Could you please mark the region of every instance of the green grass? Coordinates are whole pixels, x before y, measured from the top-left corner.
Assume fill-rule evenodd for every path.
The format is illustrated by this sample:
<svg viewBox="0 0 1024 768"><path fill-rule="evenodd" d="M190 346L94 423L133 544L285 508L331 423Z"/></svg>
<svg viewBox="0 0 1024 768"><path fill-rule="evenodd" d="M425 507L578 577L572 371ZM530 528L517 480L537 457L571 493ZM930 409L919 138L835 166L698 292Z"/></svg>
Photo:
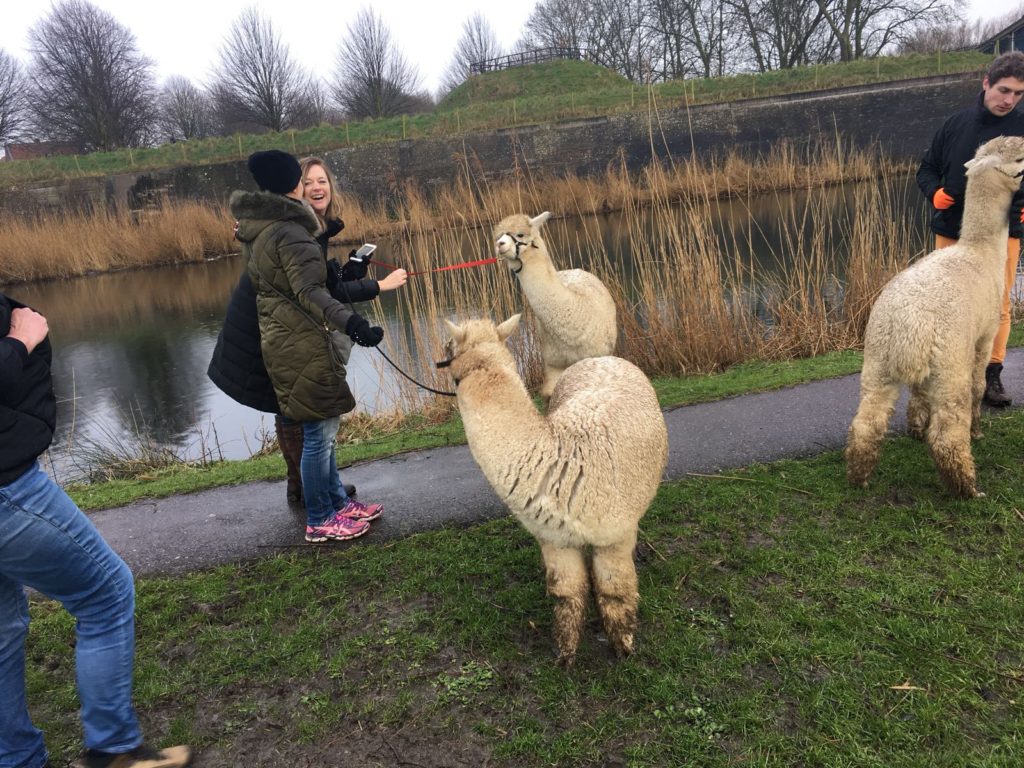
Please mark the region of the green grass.
<svg viewBox="0 0 1024 768"><path fill-rule="evenodd" d="M41 158L0 164L0 183L11 184L226 162L243 159L256 150L278 148L297 154L319 153L342 147L385 141L459 135L468 132L649 110L649 96L659 108L675 108L685 104L711 103L956 72L981 72L991 57L974 52L926 56L891 57L711 79L676 80L655 85L649 91L595 65L584 62L552 62L475 76L451 93L434 111L403 117L349 122L339 125L323 125L300 131L208 138L146 148L91 153L82 156Z"/></svg>
<svg viewBox="0 0 1024 768"><path fill-rule="evenodd" d="M147 732L158 743L188 742L199 748L203 766L340 764L379 765L487 764L494 766L878 766L1018 766L1024 729L1024 582L1020 577L1024 539L1023 411L986 416L986 437L974 445L984 500L958 502L945 496L924 446L902 437L886 443L880 469L866 490L849 488L839 453L666 484L643 522L637 555L641 600L637 654L616 664L591 615L573 671L555 666L550 638L551 616L537 544L511 519L420 535L383 545L324 546L178 578L139 578L137 704ZM79 744L71 650L72 622L58 604L36 598L28 647L28 684L33 713L58 761L70 756Z"/></svg>

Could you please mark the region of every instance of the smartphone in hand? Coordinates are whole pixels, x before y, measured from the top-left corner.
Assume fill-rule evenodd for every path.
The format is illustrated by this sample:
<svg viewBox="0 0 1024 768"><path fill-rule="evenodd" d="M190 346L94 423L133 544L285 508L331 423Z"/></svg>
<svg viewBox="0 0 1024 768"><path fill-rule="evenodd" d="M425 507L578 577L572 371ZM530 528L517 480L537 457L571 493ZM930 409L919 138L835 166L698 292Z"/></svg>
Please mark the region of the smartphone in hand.
<svg viewBox="0 0 1024 768"><path fill-rule="evenodd" d="M359 247L350 258L354 261L361 263L365 261L369 261L371 254L375 251L377 246L371 243L366 243Z"/></svg>

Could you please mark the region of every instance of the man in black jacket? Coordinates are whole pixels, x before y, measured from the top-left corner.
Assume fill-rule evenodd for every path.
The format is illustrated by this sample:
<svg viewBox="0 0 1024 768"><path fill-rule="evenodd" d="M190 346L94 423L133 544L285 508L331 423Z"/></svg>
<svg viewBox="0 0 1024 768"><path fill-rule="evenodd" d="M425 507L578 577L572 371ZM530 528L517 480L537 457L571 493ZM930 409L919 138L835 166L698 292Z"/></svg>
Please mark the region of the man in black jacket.
<svg viewBox="0 0 1024 768"><path fill-rule="evenodd" d="M76 768L182 768L190 763L190 748L180 745L159 752L145 745L131 701L134 658L134 580L128 567L110 548L88 518L42 469L37 458L51 445L56 421L56 404L50 371L52 355L46 318L0 292L0 765L42 768L48 764L42 734L30 721L25 689L25 642L30 618L25 586L61 602L76 619L76 675L87 752L73 764Z"/></svg>
<svg viewBox="0 0 1024 768"><path fill-rule="evenodd" d="M950 116L935 136L920 165L917 175L918 186L933 206L931 228L935 235L935 249L950 246L959 239L966 186L965 163L972 158L979 146L998 136L1024 136L1024 108L1017 107L1024 96L1024 52L1011 52L994 59L982 81L982 91L975 104ZM987 369L984 402L995 408L1011 405L1011 399L1005 394L1001 380L1011 317L1010 295L1015 281L1023 222L1024 191L1018 190L1013 199L1009 216L1005 287L998 330Z"/></svg>

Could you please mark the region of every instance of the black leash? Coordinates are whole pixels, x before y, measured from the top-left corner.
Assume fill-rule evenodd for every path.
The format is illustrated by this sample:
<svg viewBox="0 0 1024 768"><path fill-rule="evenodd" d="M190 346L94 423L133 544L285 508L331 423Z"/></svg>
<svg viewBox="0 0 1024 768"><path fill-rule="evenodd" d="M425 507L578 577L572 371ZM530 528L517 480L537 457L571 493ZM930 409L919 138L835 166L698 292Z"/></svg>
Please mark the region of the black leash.
<svg viewBox="0 0 1024 768"><path fill-rule="evenodd" d="M406 373L394 362L388 356L378 344L376 348L388 363L397 371L408 380L417 386L429 392L444 396L455 397L458 393L437 390L423 384L414 379Z"/></svg>

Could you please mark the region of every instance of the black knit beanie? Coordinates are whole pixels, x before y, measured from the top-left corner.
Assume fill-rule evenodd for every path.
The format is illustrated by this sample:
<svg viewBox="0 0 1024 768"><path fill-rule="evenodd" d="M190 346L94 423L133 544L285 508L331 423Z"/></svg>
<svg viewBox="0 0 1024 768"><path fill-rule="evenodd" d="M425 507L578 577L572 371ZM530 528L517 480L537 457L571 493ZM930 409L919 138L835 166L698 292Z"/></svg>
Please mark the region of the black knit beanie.
<svg viewBox="0 0 1024 768"><path fill-rule="evenodd" d="M289 193L295 190L302 176L301 164L291 154L278 150L268 150L252 153L248 159L248 168L259 188L263 190L282 195Z"/></svg>

